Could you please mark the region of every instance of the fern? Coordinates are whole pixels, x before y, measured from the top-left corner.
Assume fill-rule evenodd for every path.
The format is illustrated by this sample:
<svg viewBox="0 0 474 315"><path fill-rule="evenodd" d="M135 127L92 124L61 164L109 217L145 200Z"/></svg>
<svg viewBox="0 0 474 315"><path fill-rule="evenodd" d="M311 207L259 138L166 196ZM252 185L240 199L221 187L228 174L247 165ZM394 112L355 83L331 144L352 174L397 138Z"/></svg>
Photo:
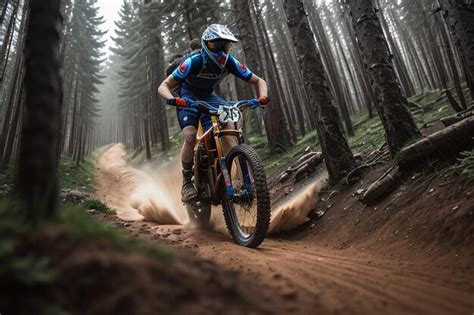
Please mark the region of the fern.
<svg viewBox="0 0 474 315"><path fill-rule="evenodd" d="M472 151L465 151L459 154L463 157L458 159L460 163L459 164L456 168L462 175L466 177L467 181L467 184L472 185L474 184L474 150L470 150Z"/></svg>

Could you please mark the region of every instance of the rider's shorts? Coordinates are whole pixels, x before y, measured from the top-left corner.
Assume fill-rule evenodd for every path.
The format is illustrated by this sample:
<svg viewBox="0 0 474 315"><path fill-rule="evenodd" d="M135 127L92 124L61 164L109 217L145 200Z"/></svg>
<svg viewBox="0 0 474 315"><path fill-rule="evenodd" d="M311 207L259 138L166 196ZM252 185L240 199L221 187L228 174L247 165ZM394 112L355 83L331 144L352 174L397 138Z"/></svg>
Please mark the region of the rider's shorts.
<svg viewBox="0 0 474 315"><path fill-rule="evenodd" d="M196 109L190 108L177 108L177 114L178 118L181 129L191 125L197 128L199 120L200 118L204 131L212 127L212 123L209 115L199 113ZM184 98L188 98L194 100L198 100L205 101L211 104L215 105L224 103L225 101L221 98L214 92L210 94L204 94L200 95L190 90L186 83L182 83L181 87L178 93L180 97Z"/></svg>

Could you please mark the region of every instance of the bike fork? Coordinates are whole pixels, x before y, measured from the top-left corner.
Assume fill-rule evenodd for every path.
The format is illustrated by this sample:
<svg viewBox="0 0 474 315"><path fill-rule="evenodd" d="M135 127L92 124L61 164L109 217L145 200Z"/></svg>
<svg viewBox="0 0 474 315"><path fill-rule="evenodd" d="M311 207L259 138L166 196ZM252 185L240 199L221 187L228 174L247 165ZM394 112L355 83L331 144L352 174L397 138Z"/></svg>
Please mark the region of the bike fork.
<svg viewBox="0 0 474 315"><path fill-rule="evenodd" d="M226 192L229 198L235 197L234 192L234 188L232 184L227 166L225 157L221 157L220 162L221 170L223 175L226 188ZM241 169L243 174L243 178L244 184L246 191L249 195L250 198L254 197L253 196L253 189L251 181L251 177L248 168L248 166L245 160L243 161L239 159Z"/></svg>
<svg viewBox="0 0 474 315"><path fill-rule="evenodd" d="M224 178L224 182L226 187L226 192L229 198L234 196L234 191L230 177L227 166L225 157L222 157L220 160L220 165L222 173Z"/></svg>

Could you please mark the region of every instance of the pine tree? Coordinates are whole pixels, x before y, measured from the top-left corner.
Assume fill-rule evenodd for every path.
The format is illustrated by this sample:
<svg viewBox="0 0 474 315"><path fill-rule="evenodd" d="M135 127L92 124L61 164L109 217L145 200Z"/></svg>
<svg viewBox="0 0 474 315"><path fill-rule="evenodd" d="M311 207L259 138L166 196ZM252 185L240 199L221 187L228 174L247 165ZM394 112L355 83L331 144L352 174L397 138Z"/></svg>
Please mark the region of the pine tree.
<svg viewBox="0 0 474 315"><path fill-rule="evenodd" d="M390 59L390 54L384 34L372 0L355 0L349 2L353 23L360 49L368 71L374 95L377 99L376 108L385 130L385 134L390 153L394 156L407 142L420 135L420 134L408 108L408 102L402 90Z"/></svg>
<svg viewBox="0 0 474 315"><path fill-rule="evenodd" d="M299 56L299 68L303 75L308 96L316 118L316 126L323 154L329 174L330 181L334 182L341 179L349 173L356 165L354 158L347 142L344 136L340 117L329 88L327 78L323 66L322 61L315 42L303 4L303 0L286 0L284 3L288 26L290 30L297 55Z"/></svg>
<svg viewBox="0 0 474 315"><path fill-rule="evenodd" d="M60 13L60 0L29 1L30 15L27 30L25 49L25 64L26 68L25 79L26 97L24 119L22 126L17 193L18 200L21 208L29 219L35 223L43 219L54 216L57 206L58 181L57 176L58 159L56 154L60 129L59 113L61 112L62 100L62 79L60 73L60 60L59 56L60 34L62 19Z"/></svg>

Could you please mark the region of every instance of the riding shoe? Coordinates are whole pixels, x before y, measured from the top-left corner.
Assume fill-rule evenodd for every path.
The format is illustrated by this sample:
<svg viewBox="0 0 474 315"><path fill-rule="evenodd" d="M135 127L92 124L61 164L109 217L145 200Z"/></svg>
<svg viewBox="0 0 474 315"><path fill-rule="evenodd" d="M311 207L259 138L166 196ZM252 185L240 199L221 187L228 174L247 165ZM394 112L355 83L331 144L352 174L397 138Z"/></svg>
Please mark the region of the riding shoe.
<svg viewBox="0 0 474 315"><path fill-rule="evenodd" d="M192 179L193 174L192 170L183 170L183 184L181 193L182 195L182 200L183 202L187 202L197 198L198 196L197 192L193 184Z"/></svg>

